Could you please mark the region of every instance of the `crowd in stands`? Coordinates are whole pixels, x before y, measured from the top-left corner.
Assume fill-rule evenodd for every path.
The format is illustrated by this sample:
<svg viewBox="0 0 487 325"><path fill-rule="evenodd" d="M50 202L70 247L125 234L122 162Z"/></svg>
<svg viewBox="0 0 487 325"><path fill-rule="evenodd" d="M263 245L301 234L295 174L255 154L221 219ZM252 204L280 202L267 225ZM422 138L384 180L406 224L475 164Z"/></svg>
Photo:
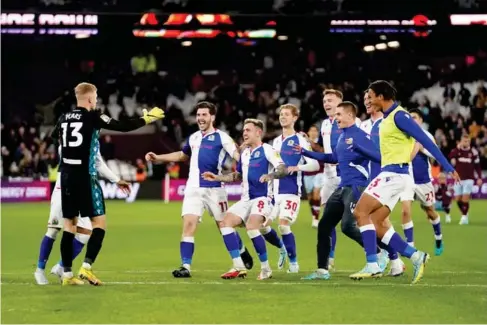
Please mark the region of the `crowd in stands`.
<svg viewBox="0 0 487 325"><path fill-rule="evenodd" d="M345 99L360 103L362 120L366 118L362 102L363 93L371 79L389 79L399 90L399 102L407 108L419 107L425 116L425 128L431 132L444 153L448 154L463 133L470 134L473 144L481 151L483 169L487 169L487 86L480 78L487 75L487 61L485 52L476 53L475 59L456 60L456 66L446 61L441 65L423 66L405 54L384 53L369 57L366 53L337 51L327 55L325 50L302 46L286 52L286 56L279 55L281 50L260 52L255 49L242 48L237 56L219 66L205 70L203 61L198 63L203 67L198 69L190 62L197 60L194 52L189 51L170 62L155 49L123 58L99 57L74 61L65 60L61 68L50 70L54 80L66 81L62 86L39 82L39 94L44 95L56 88L60 97L37 102L38 111L42 112L44 123L53 124L59 114L70 110L75 103L70 89L81 80L94 82L99 88L99 109L109 116L118 119L139 116L144 108L159 106L165 110L166 116L158 129L180 146L189 134L197 130L194 114L194 105L201 100L208 100L218 104L217 127L227 132L238 141L241 135L242 121L248 117L257 117L266 122L266 142L279 133L277 109L282 103L292 103L300 108L302 114L296 129L306 131L312 124L317 124L326 117L322 105L322 91L326 88L335 88L343 92ZM2 100L2 175L45 175L56 163L56 148L40 121L26 119L21 113L23 88L11 89ZM101 151L107 160L114 160L114 150L109 137L101 138ZM134 159L131 174L144 169ZM27 78L36 81L36 73L32 72ZM179 173L179 169L170 166L170 173ZM12 75L12 83L19 82L18 75ZM31 98L40 98L33 92Z"/></svg>

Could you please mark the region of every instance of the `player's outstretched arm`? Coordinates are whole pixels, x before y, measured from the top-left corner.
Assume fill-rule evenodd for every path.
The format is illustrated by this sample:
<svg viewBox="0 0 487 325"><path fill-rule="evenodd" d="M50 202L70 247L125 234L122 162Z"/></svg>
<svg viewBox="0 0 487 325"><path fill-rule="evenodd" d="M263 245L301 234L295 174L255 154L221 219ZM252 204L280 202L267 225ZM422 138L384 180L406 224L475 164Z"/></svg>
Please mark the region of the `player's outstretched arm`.
<svg viewBox="0 0 487 325"><path fill-rule="evenodd" d="M409 114L403 111L400 111L395 114L394 119L395 124L399 129L419 142L427 150L428 150L444 169L447 173L454 173L454 169L445 157L434 143L426 134L419 125L414 122Z"/></svg>
<svg viewBox="0 0 487 325"><path fill-rule="evenodd" d="M117 183L121 180L120 179L106 164L103 158L102 157L100 152L98 152L96 159L96 168L100 175L108 180L113 183Z"/></svg>
<svg viewBox="0 0 487 325"><path fill-rule="evenodd" d="M205 180L209 181L220 182L237 182L242 180L242 175L238 172L234 172L227 174L221 175L217 175L211 172L205 172L201 175Z"/></svg>
<svg viewBox="0 0 487 325"><path fill-rule="evenodd" d="M318 161L321 161L327 163L334 164L338 163L337 159L335 154L326 154L319 152L314 152L306 150L300 146L299 145L295 145L292 150L294 150L301 154L305 157L308 157Z"/></svg>
<svg viewBox="0 0 487 325"><path fill-rule="evenodd" d="M147 153L145 157L146 161L163 163L174 162L180 162L187 161L189 158L188 154L187 156L183 151L179 151L167 154L162 154L158 155L152 152Z"/></svg>
<svg viewBox="0 0 487 325"><path fill-rule="evenodd" d="M380 152L374 144L369 138L368 139L364 133L363 136L354 136L353 139L352 146L353 144L353 149L360 153L361 155L370 160L379 163L381 162L381 159Z"/></svg>
<svg viewBox="0 0 487 325"><path fill-rule="evenodd" d="M112 118L104 114L100 115L96 120L97 128L123 132L127 132L132 131L154 122L157 120L164 118L164 111L161 109L156 107L148 111L143 109L143 116L139 118L136 118L119 121Z"/></svg>

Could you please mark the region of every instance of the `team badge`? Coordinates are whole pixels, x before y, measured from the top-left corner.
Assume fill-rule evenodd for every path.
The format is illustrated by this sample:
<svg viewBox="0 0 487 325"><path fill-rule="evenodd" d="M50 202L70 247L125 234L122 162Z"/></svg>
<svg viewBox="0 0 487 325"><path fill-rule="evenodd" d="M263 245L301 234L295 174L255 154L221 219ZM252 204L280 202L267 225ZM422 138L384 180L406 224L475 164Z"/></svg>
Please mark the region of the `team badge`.
<svg viewBox="0 0 487 325"><path fill-rule="evenodd" d="M209 141L214 141L215 138L214 135L210 135L208 138Z"/></svg>
<svg viewBox="0 0 487 325"><path fill-rule="evenodd" d="M349 138L345 140L346 144L350 144L348 145L353 144L353 138Z"/></svg>
<svg viewBox="0 0 487 325"><path fill-rule="evenodd" d="M259 158L260 157L260 153L261 152L257 151L254 156L255 158Z"/></svg>
<svg viewBox="0 0 487 325"><path fill-rule="evenodd" d="M287 144L290 146L293 146L294 145L294 141L293 140L289 140Z"/></svg>

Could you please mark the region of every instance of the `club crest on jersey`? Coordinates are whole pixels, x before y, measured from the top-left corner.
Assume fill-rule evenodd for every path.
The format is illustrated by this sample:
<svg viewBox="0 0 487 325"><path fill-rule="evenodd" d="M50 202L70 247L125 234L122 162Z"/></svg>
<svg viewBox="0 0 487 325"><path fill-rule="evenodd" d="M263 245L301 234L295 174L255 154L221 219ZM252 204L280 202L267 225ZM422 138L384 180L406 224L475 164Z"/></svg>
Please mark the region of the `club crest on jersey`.
<svg viewBox="0 0 487 325"><path fill-rule="evenodd" d="M353 144L353 138L349 138L345 140L346 144L350 144L348 145Z"/></svg>
<svg viewBox="0 0 487 325"><path fill-rule="evenodd" d="M254 156L255 158L259 158L260 157L260 153L261 152L257 151Z"/></svg>
<svg viewBox="0 0 487 325"><path fill-rule="evenodd" d="M210 135L209 137L208 135L208 141L214 141L215 139L214 135Z"/></svg>
<svg viewBox="0 0 487 325"><path fill-rule="evenodd" d="M292 140L290 140L286 143L290 146L293 146L294 145L294 141Z"/></svg>

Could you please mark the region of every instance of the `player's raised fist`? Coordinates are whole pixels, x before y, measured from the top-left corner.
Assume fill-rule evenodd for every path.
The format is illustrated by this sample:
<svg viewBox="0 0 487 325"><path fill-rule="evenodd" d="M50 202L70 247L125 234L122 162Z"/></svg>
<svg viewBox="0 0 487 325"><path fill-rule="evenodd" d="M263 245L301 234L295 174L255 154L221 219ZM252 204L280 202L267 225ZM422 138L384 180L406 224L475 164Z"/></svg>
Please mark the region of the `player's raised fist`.
<svg viewBox="0 0 487 325"><path fill-rule="evenodd" d="M145 109L143 109L143 115L142 117L145 121L147 125L156 121L164 118L164 111L161 109L157 107L155 107L148 111Z"/></svg>
<svg viewBox="0 0 487 325"><path fill-rule="evenodd" d="M151 162L155 162L157 159L157 155L155 153L151 152L150 152L145 155L145 157L146 161Z"/></svg>
<svg viewBox="0 0 487 325"><path fill-rule="evenodd" d="M122 190L122 192L128 195L131 191L130 184L125 181L121 180L117 182L117 187Z"/></svg>
<svg viewBox="0 0 487 325"><path fill-rule="evenodd" d="M215 181L217 180L217 176L214 173L210 172L207 171L207 172L202 173L201 177L202 176L204 180L211 181Z"/></svg>

